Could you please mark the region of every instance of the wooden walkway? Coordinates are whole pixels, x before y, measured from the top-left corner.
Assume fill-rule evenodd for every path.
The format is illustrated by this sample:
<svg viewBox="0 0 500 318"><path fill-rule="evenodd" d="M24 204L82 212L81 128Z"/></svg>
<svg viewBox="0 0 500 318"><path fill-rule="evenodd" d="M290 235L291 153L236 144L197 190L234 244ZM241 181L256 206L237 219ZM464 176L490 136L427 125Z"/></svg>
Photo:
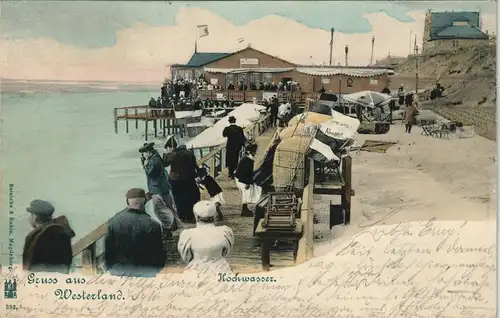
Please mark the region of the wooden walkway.
<svg viewBox="0 0 500 318"><path fill-rule="evenodd" d="M216 178L224 192L224 196L227 204L223 208L224 220L219 224L229 226L233 230L235 237L235 244L233 250L227 259L235 272L245 273L262 271L260 246L256 245L257 241L252 236L253 222L253 218L245 217L240 217L241 209L241 196L234 181L229 179L225 171ZM271 248L271 270L294 265L292 248L291 244L285 242L281 242L276 246ZM175 272L182 272L185 265L180 258L177 249L177 245L179 232L176 232L171 240L167 240L167 264L162 273ZM265 133L255 139L259 146L256 158L256 163L260 162L277 128L269 128ZM202 199L208 199L208 195L202 192ZM195 226L187 223L186 227L193 227Z"/></svg>

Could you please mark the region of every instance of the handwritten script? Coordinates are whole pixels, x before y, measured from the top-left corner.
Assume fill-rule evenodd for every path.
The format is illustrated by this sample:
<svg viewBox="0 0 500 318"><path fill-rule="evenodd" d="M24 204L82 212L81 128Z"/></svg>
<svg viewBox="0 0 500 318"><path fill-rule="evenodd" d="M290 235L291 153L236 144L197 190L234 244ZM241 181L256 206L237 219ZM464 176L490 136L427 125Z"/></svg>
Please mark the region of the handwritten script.
<svg viewBox="0 0 500 318"><path fill-rule="evenodd" d="M251 280L235 282L220 282L217 276L199 277L182 274L159 275L155 279L120 277L105 275L66 280L65 276L57 276L57 283L43 284L41 278L55 278L47 274L36 274L41 277L38 284L30 284L27 277L18 280L18 299L9 302L10 310L2 307L0 316L15 317L274 317L381 317L385 318L406 317L495 317L495 233L494 224L482 222L438 222L431 220L425 222L366 227L358 234L335 247L329 255L316 258L305 264L273 272L253 274L248 276L272 275L276 281L256 283Z"/></svg>

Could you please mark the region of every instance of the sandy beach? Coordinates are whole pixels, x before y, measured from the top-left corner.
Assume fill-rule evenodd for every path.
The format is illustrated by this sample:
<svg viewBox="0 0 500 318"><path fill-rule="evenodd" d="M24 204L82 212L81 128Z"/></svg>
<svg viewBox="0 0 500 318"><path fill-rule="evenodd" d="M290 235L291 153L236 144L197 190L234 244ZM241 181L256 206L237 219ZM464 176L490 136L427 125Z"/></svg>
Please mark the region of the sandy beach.
<svg viewBox="0 0 500 318"><path fill-rule="evenodd" d="M320 218L320 224L315 224L315 234L319 239L317 243L329 242L334 245L360 231L362 226L373 224L381 225L415 221L425 221L433 218L437 220L476 221L490 220L495 223L496 213L496 172L495 161L496 147L494 142L477 135L470 138L458 139L454 134L448 139L439 139L421 135L422 129L417 126L413 127L412 134L406 134L400 122L396 122L386 135L358 135L357 140L376 140L398 142L384 153L378 153L362 151L353 151L353 188L356 193L352 203L351 224L347 226L339 225L328 230L328 212L330 200L341 200L331 196L315 195L315 214ZM331 247L316 243L315 257L331 251Z"/></svg>

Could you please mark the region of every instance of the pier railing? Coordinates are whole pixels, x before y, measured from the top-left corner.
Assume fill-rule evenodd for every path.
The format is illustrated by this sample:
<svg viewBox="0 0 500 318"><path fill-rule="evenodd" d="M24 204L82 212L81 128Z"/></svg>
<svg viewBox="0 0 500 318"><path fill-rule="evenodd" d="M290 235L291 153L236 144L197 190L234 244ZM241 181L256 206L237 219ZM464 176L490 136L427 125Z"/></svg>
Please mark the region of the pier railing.
<svg viewBox="0 0 500 318"><path fill-rule="evenodd" d="M103 238L107 234L108 226L108 221L106 221L84 237L72 245L73 257L75 257L81 254L82 256L82 272L90 275L96 274L104 257L104 252L100 254L97 253L97 242ZM209 168L211 175L215 178L222 170L224 166L223 161L226 143L223 144L212 149L209 153L198 160L198 166L205 166ZM244 128L244 131L251 134L255 138L260 135L268 129L271 123L270 115L266 115L248 127Z"/></svg>
<svg viewBox="0 0 500 318"><path fill-rule="evenodd" d="M203 156L203 148L197 148L193 149L193 152L199 151L201 160L198 160L198 166L202 166L206 167L214 178L218 176L225 166L224 161L225 159L226 143L216 146L209 149L209 153ZM271 118L269 114L267 114L251 125L244 128L244 132L251 135L254 140L264 132L268 129L271 124Z"/></svg>

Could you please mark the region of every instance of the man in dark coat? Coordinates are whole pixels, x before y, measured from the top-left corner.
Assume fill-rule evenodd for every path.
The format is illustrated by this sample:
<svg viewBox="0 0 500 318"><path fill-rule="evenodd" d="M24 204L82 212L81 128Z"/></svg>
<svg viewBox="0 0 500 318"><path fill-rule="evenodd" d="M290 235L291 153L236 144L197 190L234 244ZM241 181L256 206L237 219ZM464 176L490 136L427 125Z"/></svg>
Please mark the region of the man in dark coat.
<svg viewBox="0 0 500 318"><path fill-rule="evenodd" d="M116 214L113 218L108 221L108 231L105 238L105 267L112 275L123 276L154 277L165 266L166 258L166 251L162 239L162 232L161 225L147 214L145 210L146 195L144 190L140 189L130 189L126 195L126 200L128 207Z"/></svg>
<svg viewBox="0 0 500 318"><path fill-rule="evenodd" d="M198 167L196 157L183 145L176 148L171 152L164 156L164 164L166 168L170 166L169 179L177 210L179 217L182 221L190 223L195 222L193 211L193 207L200 199L200 192L196 180Z"/></svg>
<svg viewBox="0 0 500 318"><path fill-rule="evenodd" d="M276 127L278 122L279 104L279 103L276 97L274 96L273 96L268 106L268 110L270 110L271 118L271 125L272 127Z"/></svg>
<svg viewBox="0 0 500 318"><path fill-rule="evenodd" d="M33 200L27 210L31 215L30 222L34 229L26 236L23 254L23 269L28 271L37 272L58 272L68 274L73 259L71 241L75 234L69 225L65 216L61 216L54 219L52 217L55 208L48 202L41 200Z"/></svg>
<svg viewBox="0 0 500 318"><path fill-rule="evenodd" d="M141 160L147 179L148 190L151 195L157 194L163 197L166 203L167 201L167 197L170 192L170 187L166 178L163 162L162 158L154 148L154 143L147 143L138 150L142 155Z"/></svg>
<svg viewBox="0 0 500 318"><path fill-rule="evenodd" d="M408 106L412 105L413 103L413 93L408 93L405 98L405 105Z"/></svg>
<svg viewBox="0 0 500 318"><path fill-rule="evenodd" d="M222 136L227 138L226 151L226 166L228 170L228 175L230 179L234 179L234 173L238 165L239 157L240 152L246 141L243 129L240 126L236 125L236 119L234 116L230 116L228 120L230 125L224 128Z"/></svg>
<svg viewBox="0 0 500 318"><path fill-rule="evenodd" d="M403 84L401 84L399 88L397 93L398 97L398 102L399 106L403 105L405 101L405 93Z"/></svg>
<svg viewBox="0 0 500 318"><path fill-rule="evenodd" d="M391 95L391 92L388 86L385 86L383 90L382 89L381 93Z"/></svg>

